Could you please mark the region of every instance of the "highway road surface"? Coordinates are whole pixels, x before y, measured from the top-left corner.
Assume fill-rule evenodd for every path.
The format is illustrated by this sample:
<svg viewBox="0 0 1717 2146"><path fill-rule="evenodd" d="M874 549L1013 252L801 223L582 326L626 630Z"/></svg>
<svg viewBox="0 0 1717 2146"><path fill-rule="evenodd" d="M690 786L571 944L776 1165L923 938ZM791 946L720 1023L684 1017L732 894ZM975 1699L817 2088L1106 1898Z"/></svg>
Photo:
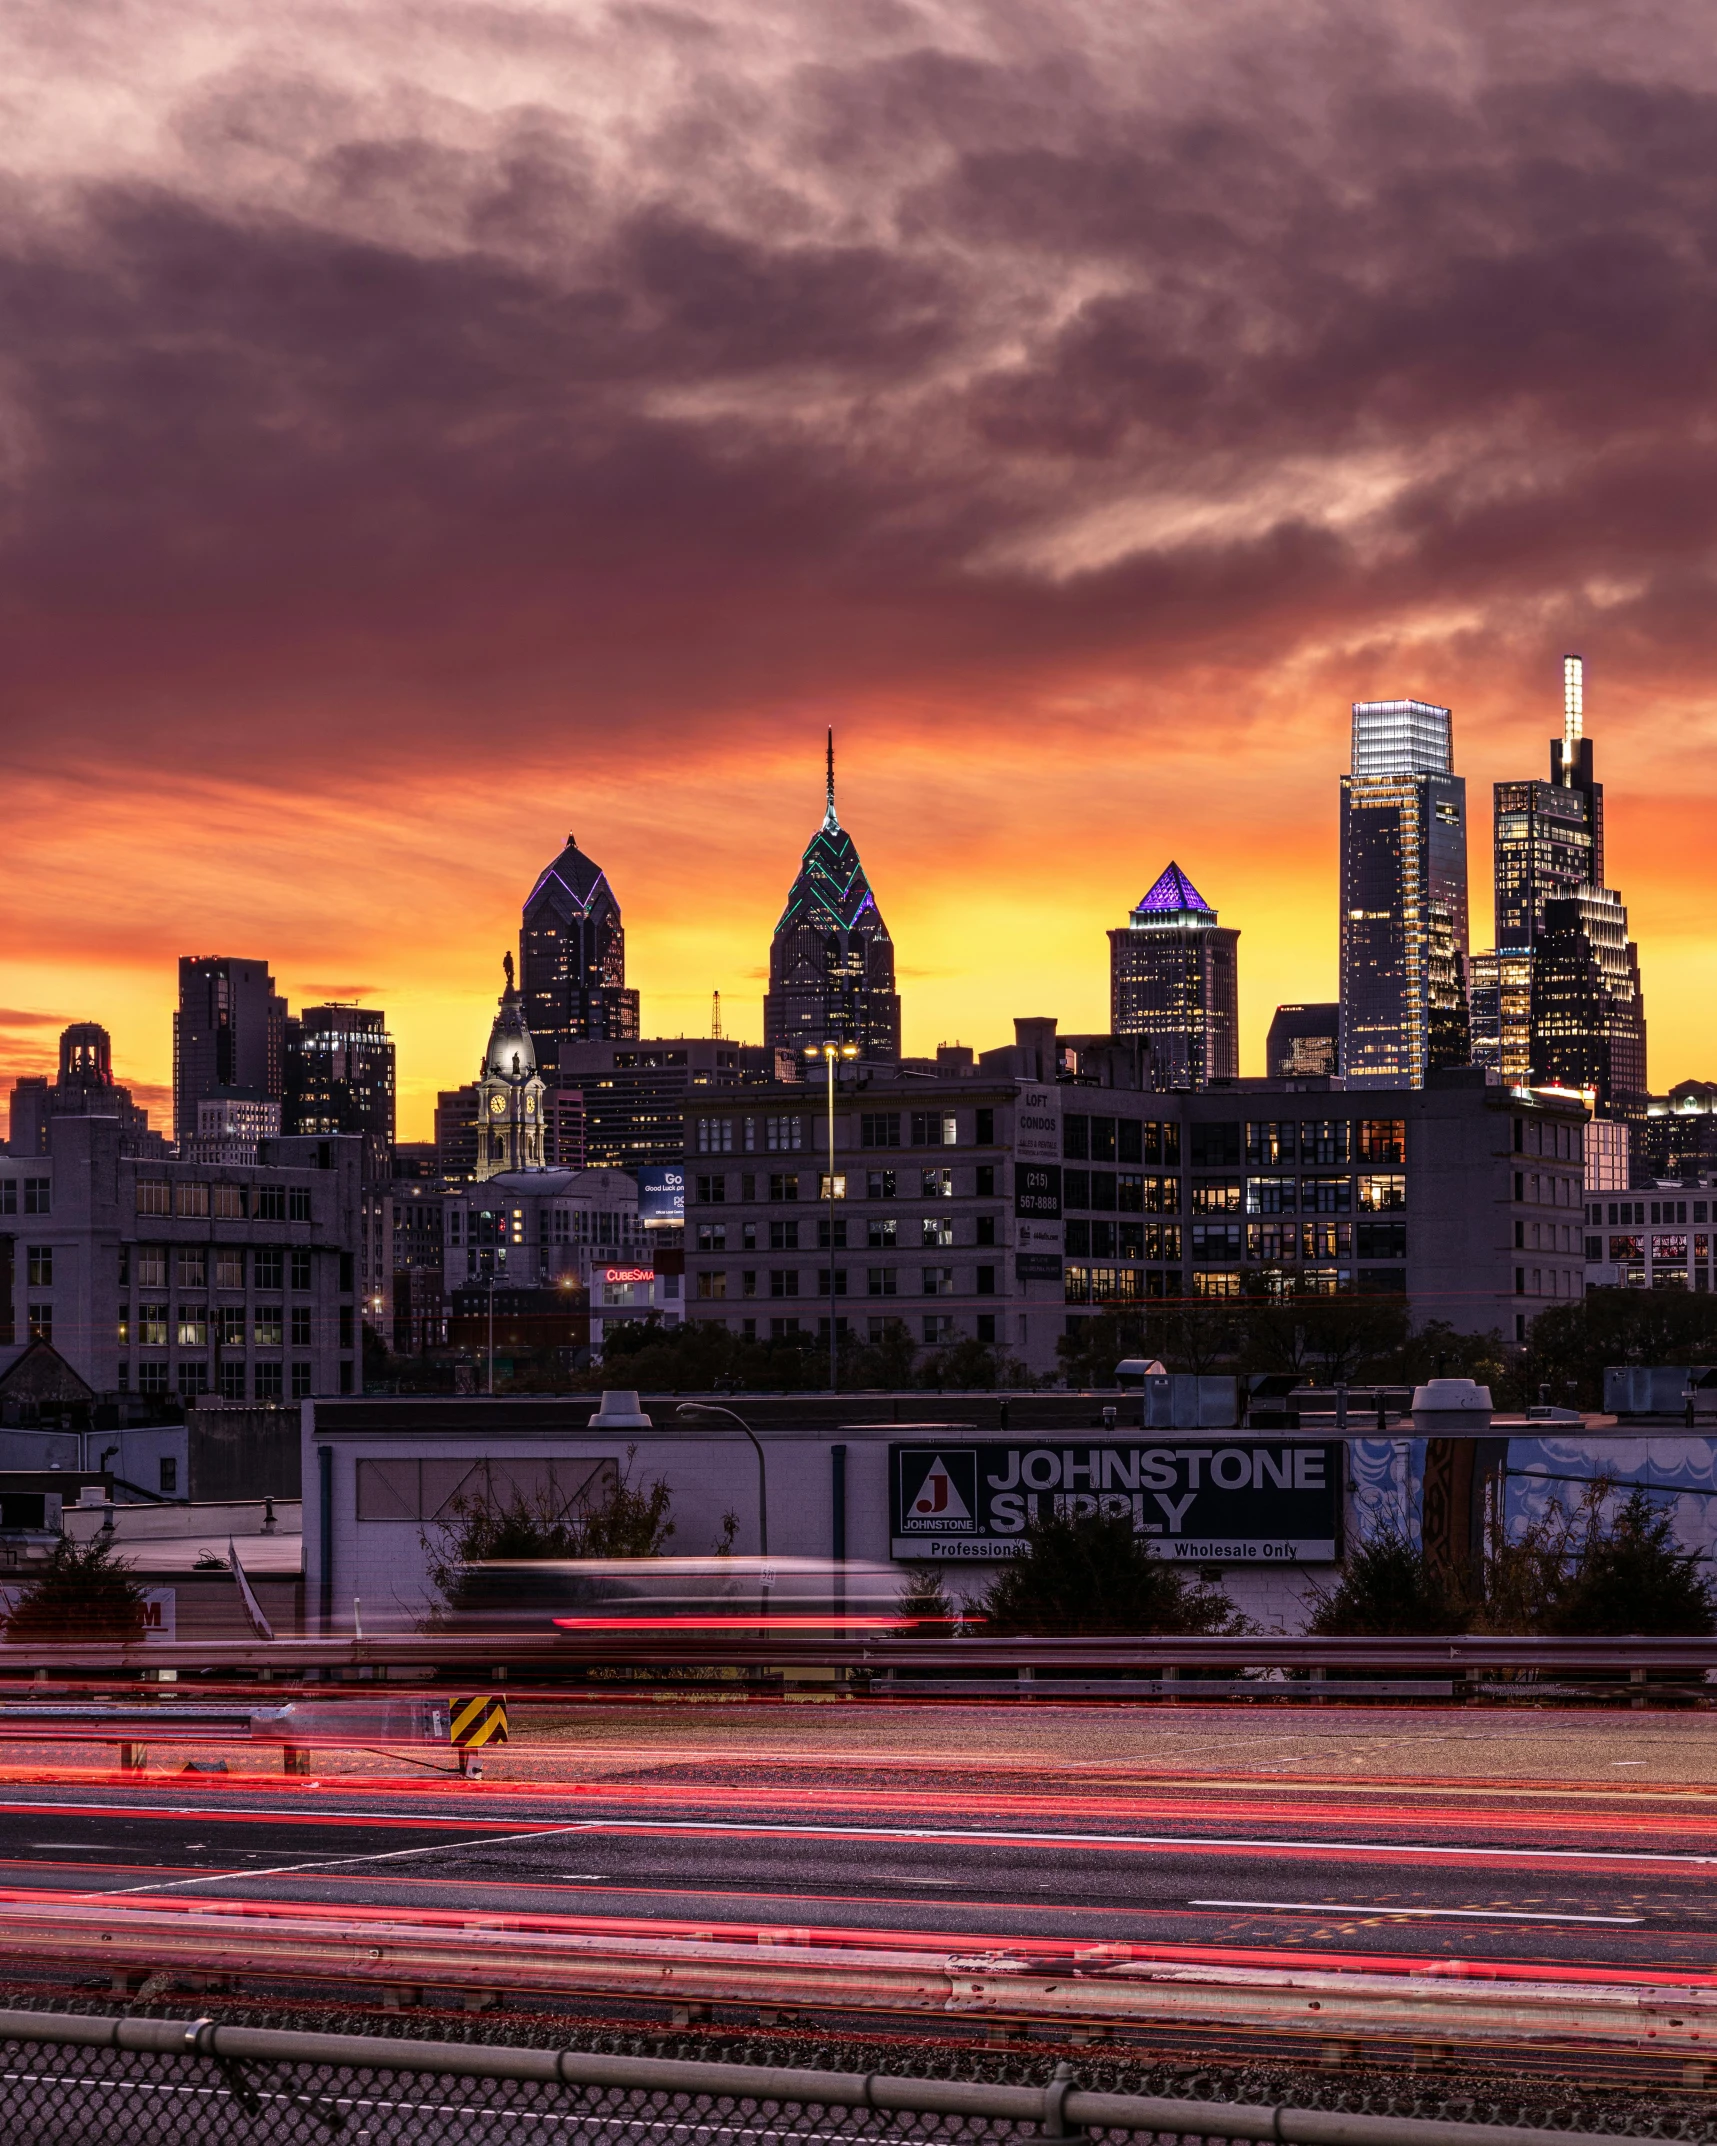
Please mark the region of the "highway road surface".
<svg viewBox="0 0 1717 2146"><path fill-rule="evenodd" d="M438 1911L518 1914L669 1935L768 1932L873 1947L885 1932L967 1953L1023 1947L1050 1959L1093 1945L1123 1945L1208 1960L1367 1963L1442 1961L1717 1976L1717 1720L1705 1715L1503 1716L1330 1708L1254 1715L1221 1709L919 1708L589 1708L530 1727L480 1785L419 1772L299 1781L257 1775L53 1776L37 1751L0 1784L0 1898L247 1899L408 1918Z"/></svg>

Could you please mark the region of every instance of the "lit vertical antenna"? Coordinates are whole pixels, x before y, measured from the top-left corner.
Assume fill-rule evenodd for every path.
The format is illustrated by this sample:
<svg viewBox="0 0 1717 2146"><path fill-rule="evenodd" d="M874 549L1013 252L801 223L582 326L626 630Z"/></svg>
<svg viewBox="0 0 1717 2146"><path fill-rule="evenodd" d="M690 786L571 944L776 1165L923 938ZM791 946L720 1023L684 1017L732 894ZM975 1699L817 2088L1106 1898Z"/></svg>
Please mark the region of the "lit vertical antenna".
<svg viewBox="0 0 1717 2146"><path fill-rule="evenodd" d="M712 992L712 1022L711 1035L713 1040L723 1040L721 1009L721 995L719 989Z"/></svg>
<svg viewBox="0 0 1717 2146"><path fill-rule="evenodd" d="M1574 747L1583 736L1583 658L1576 654L1566 654L1564 658L1564 731L1565 767L1572 761Z"/></svg>

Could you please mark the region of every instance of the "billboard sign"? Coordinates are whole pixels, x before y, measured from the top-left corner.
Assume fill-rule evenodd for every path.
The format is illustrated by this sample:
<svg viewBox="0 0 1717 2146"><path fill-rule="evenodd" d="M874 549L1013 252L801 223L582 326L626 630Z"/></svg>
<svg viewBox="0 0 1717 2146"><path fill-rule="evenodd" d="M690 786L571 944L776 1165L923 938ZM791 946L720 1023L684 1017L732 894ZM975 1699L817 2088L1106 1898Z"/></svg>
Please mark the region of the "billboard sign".
<svg viewBox="0 0 1717 2146"><path fill-rule="evenodd" d="M1130 1519L1135 1536L1152 1555L1192 1563L1283 1565L1333 1562L1340 1550L1343 1443L1234 1438L1228 1442L1176 1443L1169 1438L1109 1436L1099 1442L894 1445L890 1449L891 1554L898 1559L991 1561L1019 1555L1033 1521L1095 1512Z"/></svg>
<svg viewBox="0 0 1717 2146"><path fill-rule="evenodd" d="M1016 1158L1060 1164L1062 1150L1061 1102L1059 1088L1053 1084L1019 1082L1014 1117L1014 1153Z"/></svg>
<svg viewBox="0 0 1717 2146"><path fill-rule="evenodd" d="M1014 1165L1015 1217L1059 1221L1062 1214L1062 1172L1060 1164L1016 1160Z"/></svg>
<svg viewBox="0 0 1717 2146"><path fill-rule="evenodd" d="M639 1188L639 1220L644 1227L683 1224L685 1215L685 1173L680 1165L641 1166L635 1173Z"/></svg>

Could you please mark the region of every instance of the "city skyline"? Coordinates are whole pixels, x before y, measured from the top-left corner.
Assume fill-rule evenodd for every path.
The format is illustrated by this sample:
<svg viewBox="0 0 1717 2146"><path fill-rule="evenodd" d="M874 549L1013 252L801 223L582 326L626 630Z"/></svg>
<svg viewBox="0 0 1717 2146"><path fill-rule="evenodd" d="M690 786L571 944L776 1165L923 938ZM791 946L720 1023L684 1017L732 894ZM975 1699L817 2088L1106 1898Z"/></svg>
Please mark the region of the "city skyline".
<svg viewBox="0 0 1717 2146"><path fill-rule="evenodd" d="M1111 1025L1109 962L1103 950L1109 926L1100 925L1092 945L1061 965L1058 1003L1047 1008L1059 1021L1064 1032L1102 1032ZM1294 997L1257 984L1242 963L1239 1073L1245 1077L1265 1074L1267 1030L1278 1007L1294 1003ZM1001 1038L1022 1002L1019 988L1009 979L995 979L987 997L973 988L988 973L980 967L956 980L968 1005L976 1003L976 1021L986 1024L956 1038L981 1049ZM938 1024L932 1007L914 1008L915 987L934 982L915 970L909 946L899 971L907 986L901 993L903 1049L907 1055L928 1055L940 1043L955 1041L957 1032ZM482 1015L460 994L448 992L437 998L437 1035L447 1023L452 1033L451 1054L435 1057L437 1090L454 1087L468 1076L469 1033L461 1030L460 1021L481 1023ZM407 1141L432 1137L436 1093L425 1094L424 1076L409 1069L402 1045L399 1081L399 1139ZM762 1031L764 994L767 988L767 964L758 964L750 973L756 992L722 990L724 1032L733 1040L755 1041ZM629 961L633 998L642 998L642 1034L699 1036L708 1034L708 994L699 992L679 995L704 1016L702 1027L665 1021L652 1025L651 1010L660 998L672 999L676 994L656 992L645 974ZM58 1047L59 1026L49 1030L47 1019L32 1022L29 1033L40 1033L43 1056L40 1066L15 1054L12 1064L0 1066L0 1101L18 1075L51 1070ZM1467 867L1474 882L1470 903L1481 913L1489 907L1491 891L1486 865L1495 848L1490 839L1479 839L1482 829L1475 832ZM1325 898L1328 971L1333 982L1339 969L1339 832L1336 856ZM172 1083L156 1084L137 1076L127 1082L140 1102L151 1109L153 1125L171 1130ZM531 870L521 889L502 890L502 901L512 892L512 943L520 944L519 904L528 895L533 901L548 873ZM363 993L349 988L342 996L345 1001L385 1000L389 1031L398 1037L402 1026L393 1009L392 996L384 990ZM1612 785L1610 825L1629 816L1631 785ZM1694 1069L1669 1075L1659 1063L1653 1086L1660 1092L1675 1079L1700 1078ZM1351 703L1344 712L1347 735L1344 761L1351 762L1355 709ZM1307 974L1315 971L1315 949L1300 948L1300 966ZM614 894L629 915L633 909L629 888L616 884ZM122 1040L116 1046L119 1079L134 1061L126 1055ZM1271 920L1266 906L1259 915L1260 935L1268 940ZM299 996L283 977L279 987L282 999L295 1002ZM1080 1008L1095 995L1098 1001L1088 1019L1079 1019ZM1653 1028L1653 1051L1664 1050L1657 1027ZM1646 958L1656 968L1655 949L1647 947ZM0 1039L6 1038L5 1016L0 1013ZM1379 699L1407 701L1410 695L1391 695ZM1636 940L1643 936L1637 922L1630 927ZM307 1006L313 986L305 986L302 997ZM863 781L853 781L852 787L863 793ZM1308 1000L1317 996L1309 989L1301 995ZM169 993L167 1019L171 1024L171 997ZM843 795L849 778L843 773ZM1662 1025L1673 1030L1672 1019Z"/></svg>
<svg viewBox="0 0 1717 2146"><path fill-rule="evenodd" d="M703 1032L712 988L756 1041L768 935L804 836L804 769L830 721L842 736L844 801L900 952L906 1050L991 1036L1003 997L1093 1030L1105 1019L1102 964L1078 964L1169 854L1245 928L1240 1065L1257 1072L1272 1005L1335 996L1330 904L1345 707L1410 694L1456 708L1469 796L1539 771L1560 654L1585 654L1612 796L1608 873L1648 954L1655 1084L1710 1071L1712 734L1703 248L1717 193L1702 147L1717 62L1677 11L1320 10L1315 29L1257 7L1152 18L1097 0L1050 25L940 6L838 18L711 0L702 37L673 10L633 10L593 40L568 13L502 4L405 36L385 6L271 27L189 0L161 36L149 10L123 11L94 48L17 15L0 33L17 105L10 134L7 607L8 840L0 860L0 1057L9 1073L48 1068L61 1025L102 1018L127 1081L154 1099L170 1077L162 975L188 947L259 948L291 1000L382 1004L400 1044L405 1132L470 1059L469 1027L528 876L576 830L620 890L645 1029ZM1489 860L1474 848L1472 914L1489 914Z"/></svg>

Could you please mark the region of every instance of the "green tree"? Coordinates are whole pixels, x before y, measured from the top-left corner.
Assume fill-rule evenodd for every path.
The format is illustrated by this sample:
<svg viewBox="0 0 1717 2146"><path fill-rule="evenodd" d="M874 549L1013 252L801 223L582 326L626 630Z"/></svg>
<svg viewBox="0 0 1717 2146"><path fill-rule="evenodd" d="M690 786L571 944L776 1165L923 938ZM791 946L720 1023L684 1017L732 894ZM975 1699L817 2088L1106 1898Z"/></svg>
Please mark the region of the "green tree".
<svg viewBox="0 0 1717 2146"><path fill-rule="evenodd" d="M501 1504L474 1497L458 1500L435 1538L425 1537L429 1573L449 1616L470 1616L579 1607L627 1593L622 1584L549 1570L532 1575L529 1566L553 1567L595 1560L646 1559L662 1555L675 1530L669 1515L671 1495L665 1480L634 1487L623 1474L598 1499L560 1508L551 1493L518 1494Z"/></svg>
<svg viewBox="0 0 1717 2146"><path fill-rule="evenodd" d="M1241 1360L1246 1370L1293 1374L1320 1385L1374 1374L1399 1353L1408 1337L1408 1316L1404 1301L1398 1297L1343 1294L1245 1298L1237 1309L1236 1323Z"/></svg>
<svg viewBox="0 0 1717 2146"><path fill-rule="evenodd" d="M1601 1407L1605 1366L1717 1363L1717 1296L1674 1289L1601 1288L1540 1314L1531 1324L1518 1371L1524 1399L1535 1402L1542 1386L1556 1404Z"/></svg>
<svg viewBox="0 0 1717 2146"><path fill-rule="evenodd" d="M1247 1629L1227 1594L1201 1574L1196 1581L1172 1561L1154 1557L1134 1533L1129 1515L1086 1514L1046 1518L1027 1527L1024 1551L996 1573L979 1600L986 1634L1067 1634L1220 1633Z"/></svg>
<svg viewBox="0 0 1717 2146"><path fill-rule="evenodd" d="M19 1600L3 1622L8 1642L38 1641L44 1643L79 1640L127 1643L143 1639L146 1611L143 1592L117 1555L112 1536L103 1529L83 1545L63 1535L23 1590Z"/></svg>
<svg viewBox="0 0 1717 2146"><path fill-rule="evenodd" d="M897 1597L897 1606L903 1624L911 1628L926 1626L919 1636L936 1637L945 1634L954 1624L958 1613L946 1590L941 1569L934 1565L917 1565L912 1568Z"/></svg>
<svg viewBox="0 0 1717 2146"><path fill-rule="evenodd" d="M1607 1525L1600 1525L1593 1510L1571 1574L1551 1607L1549 1630L1565 1635L1708 1635L1717 1627L1711 1584L1696 1572L1697 1554L1682 1552L1675 1543L1670 1509L1653 1507L1646 1492L1636 1487Z"/></svg>
<svg viewBox="0 0 1717 2146"><path fill-rule="evenodd" d="M928 1357L920 1371L921 1382L938 1390L993 1390L999 1383L997 1356L991 1346L963 1336L947 1348Z"/></svg>
<svg viewBox="0 0 1717 2146"><path fill-rule="evenodd" d="M1397 1531L1384 1529L1350 1551L1342 1561L1333 1586L1312 1585L1307 1632L1317 1635L1374 1637L1456 1633L1468 1630L1476 1608L1452 1575L1421 1552Z"/></svg>

